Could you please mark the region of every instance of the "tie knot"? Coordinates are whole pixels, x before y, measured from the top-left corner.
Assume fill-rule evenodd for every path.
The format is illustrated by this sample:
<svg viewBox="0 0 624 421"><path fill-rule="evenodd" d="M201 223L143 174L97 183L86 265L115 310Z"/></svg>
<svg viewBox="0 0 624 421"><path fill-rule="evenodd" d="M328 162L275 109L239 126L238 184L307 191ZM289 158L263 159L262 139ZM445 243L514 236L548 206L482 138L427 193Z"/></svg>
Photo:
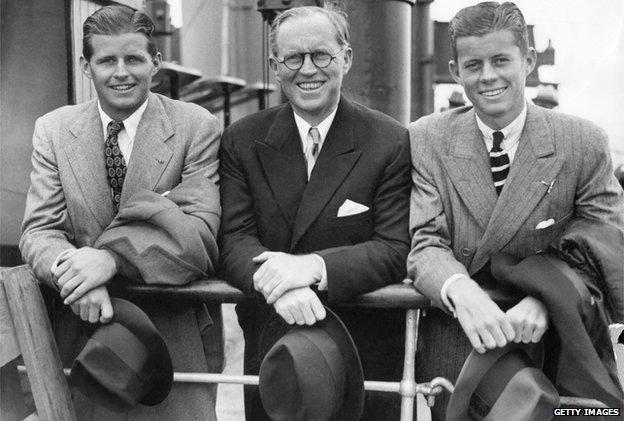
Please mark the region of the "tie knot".
<svg viewBox="0 0 624 421"><path fill-rule="evenodd" d="M317 144L320 143L320 134L317 128L315 127L311 127L309 130L309 134L313 142L313 143Z"/></svg>
<svg viewBox="0 0 624 421"><path fill-rule="evenodd" d="M496 131L494 132L493 133L493 149L496 151L501 150L501 144L504 138L504 134L500 131Z"/></svg>
<svg viewBox="0 0 624 421"><path fill-rule="evenodd" d="M123 122L113 121L111 121L108 125L108 132L107 136L113 136L118 134L124 127Z"/></svg>

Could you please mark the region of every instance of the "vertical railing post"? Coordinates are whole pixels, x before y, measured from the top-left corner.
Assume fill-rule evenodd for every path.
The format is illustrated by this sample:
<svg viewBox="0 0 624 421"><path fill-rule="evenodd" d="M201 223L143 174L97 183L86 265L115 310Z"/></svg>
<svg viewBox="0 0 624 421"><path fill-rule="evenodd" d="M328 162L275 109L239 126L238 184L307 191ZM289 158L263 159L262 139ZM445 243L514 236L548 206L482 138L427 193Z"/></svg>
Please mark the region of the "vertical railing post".
<svg viewBox="0 0 624 421"><path fill-rule="evenodd" d="M414 412L415 399L417 392L417 384L415 380L416 348L419 312L419 309L407 309L406 314L405 341L404 368L403 375L400 386L400 394L402 398L401 403L401 421L412 421Z"/></svg>
<svg viewBox="0 0 624 421"><path fill-rule="evenodd" d="M5 291L6 299L12 319L18 342L24 361L37 411L38 420L76 420L75 410L72 402L69 388L62 369L61 363L44 302L37 283L25 265L5 270L0 273L1 286Z"/></svg>

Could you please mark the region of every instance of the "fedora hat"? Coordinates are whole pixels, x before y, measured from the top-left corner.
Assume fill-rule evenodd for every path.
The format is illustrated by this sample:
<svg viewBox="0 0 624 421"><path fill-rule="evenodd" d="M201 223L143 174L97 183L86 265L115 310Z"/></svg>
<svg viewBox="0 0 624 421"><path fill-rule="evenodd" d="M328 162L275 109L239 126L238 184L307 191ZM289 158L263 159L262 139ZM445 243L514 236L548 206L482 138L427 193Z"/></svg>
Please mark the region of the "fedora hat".
<svg viewBox="0 0 624 421"><path fill-rule="evenodd" d="M112 322L101 325L95 330L73 363L70 377L72 385L87 397L114 412L124 412L136 407L139 403L152 406L160 403L168 396L173 380L173 370L170 354L162 337L146 314L133 303L119 298L111 298L114 314Z"/></svg>
<svg viewBox="0 0 624 421"><path fill-rule="evenodd" d="M544 352L543 345L512 343L503 348L499 348L480 354L473 350L464 363L447 408L447 421L482 420L528 421L532 420L539 421L552 419L553 410L559 406L559 395L555 388L541 370Z"/></svg>
<svg viewBox="0 0 624 421"><path fill-rule="evenodd" d="M259 375L259 389L261 400L265 410L271 419L288 421L305 420L360 420L364 406L364 381L361 363L356 347L347 329L342 322L330 309L326 308L327 317L313 326L299 326L291 328L272 345L262 360Z"/></svg>

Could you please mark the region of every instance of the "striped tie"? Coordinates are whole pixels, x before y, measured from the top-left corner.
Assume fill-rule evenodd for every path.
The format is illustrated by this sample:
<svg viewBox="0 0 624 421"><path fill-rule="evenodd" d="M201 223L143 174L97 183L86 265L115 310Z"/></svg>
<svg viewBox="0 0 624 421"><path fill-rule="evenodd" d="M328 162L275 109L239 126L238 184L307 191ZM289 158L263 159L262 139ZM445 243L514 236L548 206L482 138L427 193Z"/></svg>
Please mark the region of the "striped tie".
<svg viewBox="0 0 624 421"><path fill-rule="evenodd" d="M495 131L493 134L493 146L489 154L492 173L495 188L498 195L500 195L506 181L509 172L510 162L508 154L502 150L501 145L504 137L503 133L499 131Z"/></svg>

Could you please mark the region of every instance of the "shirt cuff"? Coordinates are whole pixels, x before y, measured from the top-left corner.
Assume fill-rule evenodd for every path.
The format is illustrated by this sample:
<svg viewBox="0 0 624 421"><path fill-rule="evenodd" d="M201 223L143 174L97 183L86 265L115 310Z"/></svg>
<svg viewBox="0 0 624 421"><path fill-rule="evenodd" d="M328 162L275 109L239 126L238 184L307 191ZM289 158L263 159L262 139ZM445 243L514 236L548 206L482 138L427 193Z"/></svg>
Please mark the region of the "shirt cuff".
<svg viewBox="0 0 624 421"><path fill-rule="evenodd" d="M453 304L448 297L447 292L448 288L456 281L459 279L467 277L464 273L456 273L447 278L442 287L440 291L440 297L443 303L447 307L448 311L452 313L453 317L457 318L455 308Z"/></svg>
<svg viewBox="0 0 624 421"><path fill-rule="evenodd" d="M323 291L328 289L327 274L326 264L325 264L324 260L320 255L316 254L311 254L314 256L320 261L321 265L321 275L320 280L318 283L318 290Z"/></svg>

